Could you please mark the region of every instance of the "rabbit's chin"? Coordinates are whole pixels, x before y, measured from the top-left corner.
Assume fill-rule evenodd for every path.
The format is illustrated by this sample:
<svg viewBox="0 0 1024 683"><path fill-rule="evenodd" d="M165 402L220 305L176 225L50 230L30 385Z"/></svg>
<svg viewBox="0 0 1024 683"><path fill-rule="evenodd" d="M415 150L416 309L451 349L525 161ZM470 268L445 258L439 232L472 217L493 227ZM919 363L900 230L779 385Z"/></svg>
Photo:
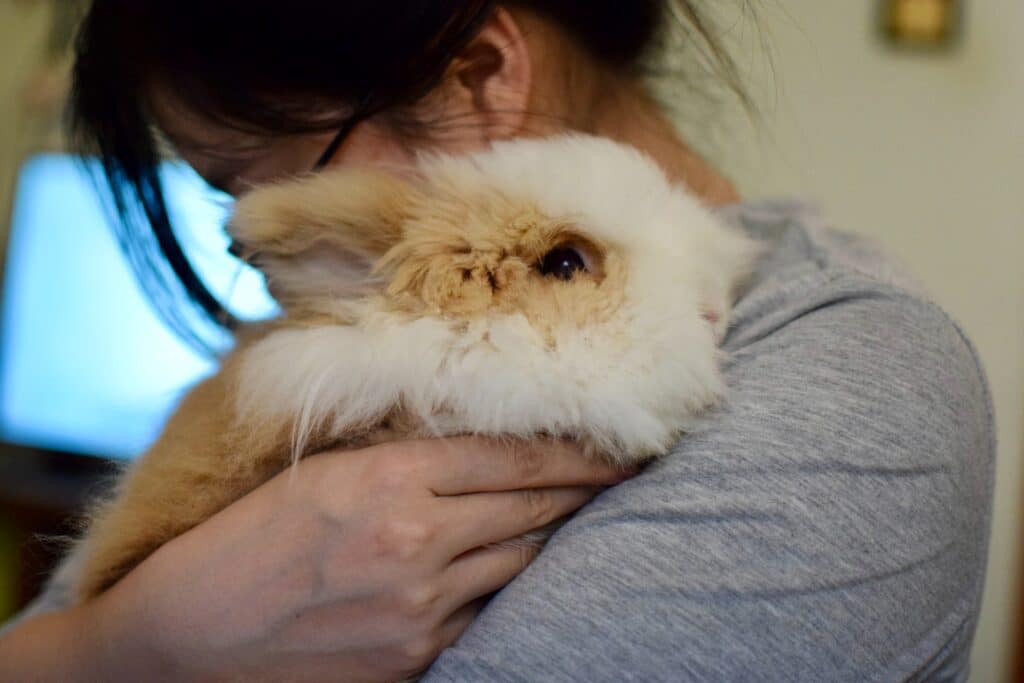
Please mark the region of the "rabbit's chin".
<svg viewBox="0 0 1024 683"><path fill-rule="evenodd" d="M369 433L399 414L422 436L473 434L522 438L545 434L576 439L593 453L623 464L664 452L724 395L717 344L724 339L735 291L755 262L757 249L749 238L724 226L697 199L670 181L654 161L626 146L598 138L567 136L501 143L475 156L426 159L418 185L362 175L303 180L250 196L235 226L290 302L283 326L247 347L238 389L237 421L242 425L269 421L294 424L293 454L304 456L315 434L346 443L352 435ZM597 258L575 276L551 278L541 267L547 254L570 247ZM352 296L348 285L370 260L377 259L370 273L387 281L377 296ZM323 316L303 324L295 315L297 301ZM314 270L294 270L315 252ZM335 269L322 259L331 253L340 265Z"/></svg>
<svg viewBox="0 0 1024 683"><path fill-rule="evenodd" d="M536 331L523 316L509 315L458 322L432 317L415 318L379 311L355 323L278 329L243 350L236 409L239 424L292 421L294 428L293 452L301 458L313 443L310 435L324 435L314 441L350 442L352 435L381 431L392 437L429 437L470 434L523 439L543 435L576 439L594 456L625 464L667 451L724 392L714 334L694 305L653 308L649 319L637 313L595 329L571 327L554 330L551 340Z"/></svg>

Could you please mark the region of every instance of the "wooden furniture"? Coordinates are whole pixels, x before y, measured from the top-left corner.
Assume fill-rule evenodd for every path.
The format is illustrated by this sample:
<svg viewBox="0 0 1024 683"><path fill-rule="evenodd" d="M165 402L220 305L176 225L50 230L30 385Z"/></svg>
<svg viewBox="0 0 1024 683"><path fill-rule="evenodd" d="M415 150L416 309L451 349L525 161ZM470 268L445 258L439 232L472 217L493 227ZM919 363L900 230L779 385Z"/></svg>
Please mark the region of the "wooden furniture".
<svg viewBox="0 0 1024 683"><path fill-rule="evenodd" d="M14 591L13 599L6 602L18 610L28 603L39 591L51 571L64 552L60 539L75 533L77 523L88 500L102 493L117 471L115 463L97 458L35 450L3 445L0 449L0 517L13 532L16 546L15 557L5 560L13 563ZM10 615L0 615L0 621Z"/></svg>

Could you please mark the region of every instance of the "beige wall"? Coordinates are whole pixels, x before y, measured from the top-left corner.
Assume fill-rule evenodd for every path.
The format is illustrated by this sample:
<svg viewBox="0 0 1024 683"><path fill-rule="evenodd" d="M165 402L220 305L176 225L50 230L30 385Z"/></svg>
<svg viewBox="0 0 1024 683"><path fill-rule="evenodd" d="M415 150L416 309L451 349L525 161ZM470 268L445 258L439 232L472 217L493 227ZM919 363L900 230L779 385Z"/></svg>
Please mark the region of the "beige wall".
<svg viewBox="0 0 1024 683"><path fill-rule="evenodd" d="M29 131L35 128L25 115L25 103L30 79L37 74L43 55L50 22L51 3L38 0L0 0L0 245L4 244L3 235L7 228L11 197L18 164L31 147Z"/></svg>
<svg viewBox="0 0 1024 683"><path fill-rule="evenodd" d="M965 43L952 54L927 56L895 53L883 47L871 29L876 2L865 0L753 0L763 10L762 29L774 52L775 84L762 65L752 70L767 118L759 134L740 135L724 146L726 162L748 194L799 194L818 199L838 226L877 238L924 282L935 298L961 322L977 346L988 373L996 405L1000 441L992 547L982 618L974 653L972 682L1008 681L1013 644L1009 636L1021 604L1016 580L1020 575L1022 488L1022 419L1024 415L1024 53L1024 3L1020 0L965 0L969 10Z"/></svg>
<svg viewBox="0 0 1024 683"><path fill-rule="evenodd" d="M33 71L41 52L48 23L49 9L46 3L30 1L0 0L0 255L2 253L17 165L26 148L24 134L25 127L21 105L27 75ZM0 622L14 609L17 575L19 565L15 543L15 535L6 520L0 518Z"/></svg>

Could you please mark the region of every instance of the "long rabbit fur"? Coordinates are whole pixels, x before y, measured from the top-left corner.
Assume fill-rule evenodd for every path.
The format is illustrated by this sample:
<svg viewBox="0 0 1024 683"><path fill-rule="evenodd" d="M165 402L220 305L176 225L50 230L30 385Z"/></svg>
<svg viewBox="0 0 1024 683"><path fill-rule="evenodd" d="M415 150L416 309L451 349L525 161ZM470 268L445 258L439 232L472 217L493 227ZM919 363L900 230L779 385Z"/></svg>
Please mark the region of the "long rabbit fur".
<svg viewBox="0 0 1024 683"><path fill-rule="evenodd" d="M576 440L590 456L626 466L663 453L725 394L718 343L726 330L733 298L759 251L751 240L719 222L710 210L635 149L603 139L574 135L506 143L469 156L425 156L412 173L396 174L378 170L336 170L256 189L238 202L229 229L244 258L263 271L283 314L244 332L218 372L188 393L153 447L125 471L112 498L95 508L79 548L83 564L75 593L82 600L104 591L166 542L192 528L308 454L329 448L353 448L396 439L472 434L525 439L541 436ZM578 269L544 269L566 252Z"/></svg>

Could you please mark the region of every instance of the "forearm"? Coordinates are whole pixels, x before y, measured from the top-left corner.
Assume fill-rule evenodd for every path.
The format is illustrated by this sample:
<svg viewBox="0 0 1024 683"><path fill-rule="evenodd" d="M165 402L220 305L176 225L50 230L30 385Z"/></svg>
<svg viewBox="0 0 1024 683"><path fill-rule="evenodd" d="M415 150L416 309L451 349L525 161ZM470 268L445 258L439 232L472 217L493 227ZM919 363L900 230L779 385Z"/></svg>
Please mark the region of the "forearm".
<svg viewBox="0 0 1024 683"><path fill-rule="evenodd" d="M36 683L73 681L85 683L120 680L170 681L175 679L159 663L159 658L150 656L140 646L142 633L121 627L111 605L98 605L94 603L29 618L0 637L0 680L32 681Z"/></svg>
<svg viewBox="0 0 1024 683"><path fill-rule="evenodd" d="M27 620L0 638L0 672L4 680L44 681L101 681L101 669L87 620L87 613L80 608L37 616Z"/></svg>

